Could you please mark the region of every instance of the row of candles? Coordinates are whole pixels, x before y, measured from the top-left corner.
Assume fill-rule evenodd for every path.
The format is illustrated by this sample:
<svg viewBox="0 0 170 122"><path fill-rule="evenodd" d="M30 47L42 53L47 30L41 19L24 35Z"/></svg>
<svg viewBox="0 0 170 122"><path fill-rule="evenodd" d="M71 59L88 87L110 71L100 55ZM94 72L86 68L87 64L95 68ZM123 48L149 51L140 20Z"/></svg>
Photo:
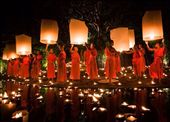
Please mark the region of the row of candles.
<svg viewBox="0 0 170 122"><path fill-rule="evenodd" d="M113 101L114 103L114 99L116 104L121 106L114 106L116 111L114 111L118 114L113 113L115 121L118 122L123 120L132 121L137 121L138 117L137 114L137 110L143 113L142 114L139 115L143 115L144 112L148 111L149 113L150 109L141 104L135 103L137 104L130 105L126 102L122 101L122 96L126 91L126 89L115 89L111 90L107 89L99 89L101 88L95 89L81 89L72 85L70 82L67 88L55 88L46 86L46 87L37 85L39 84L33 84L32 88L38 88L34 94L37 101L42 104L47 103L48 103L48 101L46 97L51 97L54 95L51 96L51 93L56 95L57 96L61 99L63 100L64 105L68 105L72 106L74 101L74 103L79 103L81 107L82 105L81 115L83 115L87 114L87 110L85 111L84 105L87 104L93 104L90 106L92 106L90 111L92 112L96 111L97 113L101 113L106 116L104 113L108 113L108 108L106 104L103 104L104 99L109 99L109 95L113 97ZM0 97L1 105L5 105L9 107L7 108L13 111L16 107L21 105L21 98L23 94L24 89L21 88L21 84L22 85L29 87L30 84L7 81L14 84L18 84L20 85L15 85L19 88L15 91L11 91L11 93L9 97L5 91L4 94L0 94ZM165 92L161 89L155 88L152 88L151 91L150 95L153 95L157 93L160 95ZM134 88L133 90L135 95L139 95L139 91L140 93L146 89L138 88ZM41 95L41 90L45 89L46 93ZM120 111L123 106L123 110L127 110L125 108L129 108L127 112L123 111L118 112ZM128 114L129 110L130 109L135 110ZM137 99L142 96L136 96L135 100L136 99ZM17 116L22 114L20 114L16 114L16 118ZM50 100L55 98L48 98ZM50 93L50 95L49 96L46 94ZM123 103L120 103L121 100ZM163 90L167 90L169 89L165 89ZM7 92L10 93L8 90ZM148 98L143 98L146 99Z"/></svg>

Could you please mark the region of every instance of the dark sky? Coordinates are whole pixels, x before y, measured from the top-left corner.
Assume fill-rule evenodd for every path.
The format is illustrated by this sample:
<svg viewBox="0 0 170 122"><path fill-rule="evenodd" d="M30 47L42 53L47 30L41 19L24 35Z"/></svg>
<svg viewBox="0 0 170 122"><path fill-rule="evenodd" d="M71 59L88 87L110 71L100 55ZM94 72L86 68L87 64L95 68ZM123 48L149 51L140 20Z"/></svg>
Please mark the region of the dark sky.
<svg viewBox="0 0 170 122"><path fill-rule="evenodd" d="M0 32L1 52L4 45L6 43L13 42L15 39L15 35L18 34L24 33L38 39L39 38L40 20L43 18L48 18L55 19L59 21L65 21L71 17L78 16L71 10L77 9L77 8L73 6L77 6L80 2L81 1L87 9L85 14L89 14L87 10L93 9L93 8L99 0L1 0L0 3L0 17L1 21L0 26ZM128 26L132 23L137 23L137 21L142 15L145 10L155 9L159 9L164 11L164 15L169 16L165 18L169 18L170 10L169 12L170 4L168 0L147 0L143 1L139 0L102 0L98 3L101 7L101 16L100 16L103 21L109 21L112 19L115 21L119 21L117 23ZM81 4L79 10L83 9L85 8L81 8ZM167 20L164 21L168 22Z"/></svg>

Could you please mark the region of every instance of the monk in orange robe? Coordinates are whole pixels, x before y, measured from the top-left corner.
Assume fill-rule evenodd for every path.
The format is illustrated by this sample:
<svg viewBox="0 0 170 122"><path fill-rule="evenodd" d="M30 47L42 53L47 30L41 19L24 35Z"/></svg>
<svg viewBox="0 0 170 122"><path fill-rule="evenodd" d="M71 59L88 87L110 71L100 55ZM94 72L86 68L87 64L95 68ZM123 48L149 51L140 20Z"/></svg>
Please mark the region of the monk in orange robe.
<svg viewBox="0 0 170 122"><path fill-rule="evenodd" d="M38 76L41 72L41 67L42 55L41 56L40 51L37 51L36 61L37 67Z"/></svg>
<svg viewBox="0 0 170 122"><path fill-rule="evenodd" d="M139 70L139 76L141 77L144 73L146 69L145 66L146 64L144 54L145 56L145 50L140 43L139 46L138 44L139 50L138 49L140 57L139 60L139 68L140 72Z"/></svg>
<svg viewBox="0 0 170 122"><path fill-rule="evenodd" d="M80 57L78 52L78 48L76 47L75 46L73 51L72 47L73 49L73 44L71 48L71 50L70 48L72 63L70 77L70 79L75 80L80 80Z"/></svg>
<svg viewBox="0 0 170 122"><path fill-rule="evenodd" d="M140 77L140 68L139 61L140 57L139 50L137 45L134 45L134 46L133 50L131 50L124 53L129 54L133 54L132 61L132 62L134 73L137 77Z"/></svg>
<svg viewBox="0 0 170 122"><path fill-rule="evenodd" d="M150 48L148 45L148 44L147 42L147 47L149 51L154 51L154 60L152 64L150 65L149 72L150 76L153 80L155 79L159 79L159 82L163 77L163 58L165 54L165 48L164 43L162 47L161 46L159 43L156 43L154 48Z"/></svg>
<svg viewBox="0 0 170 122"><path fill-rule="evenodd" d="M55 62L57 58L55 54L53 53L53 49L50 49L50 50L47 57L48 62L47 67L47 78L50 79L54 79L56 77L55 72Z"/></svg>
<svg viewBox="0 0 170 122"><path fill-rule="evenodd" d="M15 78L16 77L20 76L19 75L19 63L20 63L18 58L16 58L14 62L13 69Z"/></svg>
<svg viewBox="0 0 170 122"><path fill-rule="evenodd" d="M105 67L105 75L108 79L109 77L109 81L110 83L112 78L116 78L116 73L120 71L120 60L117 54L117 52L113 46L113 42L111 42L111 45L107 45L105 49L106 60Z"/></svg>
<svg viewBox="0 0 170 122"><path fill-rule="evenodd" d="M38 79L38 75L37 66L37 59L36 55L33 54L33 57L31 65L31 78L34 79Z"/></svg>
<svg viewBox="0 0 170 122"><path fill-rule="evenodd" d="M60 47L60 52L58 56L58 65L57 78L58 82L63 82L67 80L66 65L65 61L66 59L66 54L64 50L64 45L63 45L61 46Z"/></svg>
<svg viewBox="0 0 170 122"><path fill-rule="evenodd" d="M89 61L88 66L89 64L88 68L89 66L89 76L91 80L96 79L97 79L98 75L98 69L96 59L97 55L97 51L94 47L93 43L91 43L90 48L90 54Z"/></svg>
<svg viewBox="0 0 170 122"><path fill-rule="evenodd" d="M8 60L7 71L7 75L12 76L13 72L13 65L11 60Z"/></svg>
<svg viewBox="0 0 170 122"><path fill-rule="evenodd" d="M23 78L29 78L30 74L29 72L30 68L30 60L29 56L24 56L23 59L23 65L22 66L23 70L22 68L23 74Z"/></svg>
<svg viewBox="0 0 170 122"><path fill-rule="evenodd" d="M86 68L86 72L89 77L90 70L89 72L90 69L89 67L89 63L90 53L91 53L89 49L87 43L86 46L86 50L84 52L84 59Z"/></svg>

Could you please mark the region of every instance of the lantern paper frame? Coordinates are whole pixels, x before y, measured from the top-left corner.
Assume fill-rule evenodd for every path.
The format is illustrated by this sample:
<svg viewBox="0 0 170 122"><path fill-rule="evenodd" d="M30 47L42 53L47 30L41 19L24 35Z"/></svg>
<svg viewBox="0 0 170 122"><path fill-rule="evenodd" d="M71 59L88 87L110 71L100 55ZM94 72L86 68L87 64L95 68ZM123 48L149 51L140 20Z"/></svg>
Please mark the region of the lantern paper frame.
<svg viewBox="0 0 170 122"><path fill-rule="evenodd" d="M126 27L117 27L119 28L112 29L110 32L110 36L111 40L115 41L114 42L114 46L116 50L122 52L124 50L129 50L129 37L128 28Z"/></svg>
<svg viewBox="0 0 170 122"><path fill-rule="evenodd" d="M8 60L18 58L18 55L16 53L16 45L14 44L7 44L5 47L4 52L3 50L3 55L2 59L4 60Z"/></svg>
<svg viewBox="0 0 170 122"><path fill-rule="evenodd" d="M88 28L85 23L85 21L83 21L75 19L71 19L69 25L70 38L70 42L71 44L80 45L85 45L83 44L87 43L88 37Z"/></svg>
<svg viewBox="0 0 170 122"><path fill-rule="evenodd" d="M22 35L17 35L16 38L16 54L21 55L28 55L32 53L32 44L31 37L24 34L20 34Z"/></svg>
<svg viewBox="0 0 170 122"><path fill-rule="evenodd" d="M129 48L133 48L135 44L135 34L134 29L130 29L128 30L129 36Z"/></svg>
<svg viewBox="0 0 170 122"><path fill-rule="evenodd" d="M162 18L161 11L157 10L153 11L146 11L142 19L142 28L143 40L146 41L151 41L156 40L163 39L163 33Z"/></svg>
<svg viewBox="0 0 170 122"><path fill-rule="evenodd" d="M41 31L40 38L40 42L44 44L56 44L56 43L58 39L59 28L58 25L57 21L48 19L42 19L41 22L41 28L40 33Z"/></svg>

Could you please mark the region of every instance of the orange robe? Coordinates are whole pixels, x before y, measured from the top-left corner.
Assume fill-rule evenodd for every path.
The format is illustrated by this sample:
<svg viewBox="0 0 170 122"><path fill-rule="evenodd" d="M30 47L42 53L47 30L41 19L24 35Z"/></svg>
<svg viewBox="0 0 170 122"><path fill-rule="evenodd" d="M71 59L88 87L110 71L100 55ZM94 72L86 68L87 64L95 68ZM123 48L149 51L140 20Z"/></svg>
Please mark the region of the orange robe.
<svg viewBox="0 0 170 122"><path fill-rule="evenodd" d="M15 77L19 76L19 59L15 59L13 67L14 75Z"/></svg>
<svg viewBox="0 0 170 122"><path fill-rule="evenodd" d="M97 50L94 48L92 49L90 49L90 50L89 65L88 63L89 67L89 75L90 79L96 79L98 76L98 69L96 61L97 54Z"/></svg>
<svg viewBox="0 0 170 122"><path fill-rule="evenodd" d="M41 65L42 55L40 54L38 54L36 58L37 58L37 69L38 75L41 71Z"/></svg>
<svg viewBox="0 0 170 122"><path fill-rule="evenodd" d="M112 78L116 78L116 63L115 60L116 62L115 53L111 52L109 49L109 48L106 47L105 50L106 59L105 68L105 76L110 79Z"/></svg>
<svg viewBox="0 0 170 122"><path fill-rule="evenodd" d="M117 54L115 56L115 61L116 73L119 73L121 70L121 65L120 56L121 55Z"/></svg>
<svg viewBox="0 0 170 122"><path fill-rule="evenodd" d="M140 69L138 68L140 68L139 64L139 60L140 56L138 51L134 51L132 61L133 68L135 75L139 76L139 73Z"/></svg>
<svg viewBox="0 0 170 122"><path fill-rule="evenodd" d="M165 48L161 48L154 51L154 60L152 64L150 65L149 72L151 78L154 78L159 79L163 78L163 57L165 52Z"/></svg>
<svg viewBox="0 0 170 122"><path fill-rule="evenodd" d="M71 68L70 79L75 80L79 80L80 78L80 57L78 52L74 51L71 53L72 64Z"/></svg>
<svg viewBox="0 0 170 122"><path fill-rule="evenodd" d="M7 70L7 75L12 76L13 72L13 66L12 61L8 61Z"/></svg>
<svg viewBox="0 0 170 122"><path fill-rule="evenodd" d="M66 66L65 59L66 59L66 55L65 51L61 51L59 54L58 59L58 68L57 75L57 79L59 82L63 82L67 80Z"/></svg>
<svg viewBox="0 0 170 122"><path fill-rule="evenodd" d="M37 61L36 57L34 57L32 62L31 71L31 78L36 79L38 78L37 63Z"/></svg>
<svg viewBox="0 0 170 122"><path fill-rule="evenodd" d="M89 65L90 51L88 48L84 53L84 59L86 67L86 72L89 76L90 71L88 70L90 70Z"/></svg>
<svg viewBox="0 0 170 122"><path fill-rule="evenodd" d="M47 57L48 62L47 67L47 78L55 78L56 77L55 74L55 62L57 57L56 56L54 53L49 53Z"/></svg>
<svg viewBox="0 0 170 122"><path fill-rule="evenodd" d="M29 74L30 64L30 60L29 56L25 56L23 59L22 69L23 75L24 78L28 78L30 73Z"/></svg>
<svg viewBox="0 0 170 122"><path fill-rule="evenodd" d="M143 49L139 51L139 56L140 54L139 61L139 72L141 74L139 74L141 77L142 73L144 73L146 69L145 66L146 64L144 54L145 56L145 50Z"/></svg>

